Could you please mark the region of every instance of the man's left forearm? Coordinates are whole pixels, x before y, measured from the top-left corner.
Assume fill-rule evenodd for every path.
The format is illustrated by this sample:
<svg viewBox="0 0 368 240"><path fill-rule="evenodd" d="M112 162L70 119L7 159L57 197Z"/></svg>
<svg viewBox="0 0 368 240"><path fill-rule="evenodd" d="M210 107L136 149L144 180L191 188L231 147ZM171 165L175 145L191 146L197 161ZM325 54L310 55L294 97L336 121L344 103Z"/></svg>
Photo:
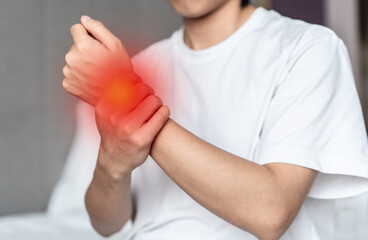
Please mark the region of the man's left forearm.
<svg viewBox="0 0 368 240"><path fill-rule="evenodd" d="M218 216L262 239L272 238L283 234L292 220L287 217L290 213L286 211L288 202L284 195L276 174L269 168L241 158L214 146L197 137L173 121L169 119L153 143L150 154L157 163L184 191L200 204Z"/></svg>

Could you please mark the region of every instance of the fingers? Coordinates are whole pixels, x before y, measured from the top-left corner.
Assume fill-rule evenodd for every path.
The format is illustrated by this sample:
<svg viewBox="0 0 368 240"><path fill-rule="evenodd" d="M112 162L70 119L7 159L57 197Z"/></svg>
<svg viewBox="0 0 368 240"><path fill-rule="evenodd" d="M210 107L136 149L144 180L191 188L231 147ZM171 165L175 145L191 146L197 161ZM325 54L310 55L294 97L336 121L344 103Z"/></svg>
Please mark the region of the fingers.
<svg viewBox="0 0 368 240"><path fill-rule="evenodd" d="M139 105L144 99L150 95L154 95L154 90L149 86L145 84L141 83L138 83L133 86L133 92L137 94L132 98L132 99L127 109L125 109L129 112L131 111Z"/></svg>
<svg viewBox="0 0 368 240"><path fill-rule="evenodd" d="M99 21L93 19L87 16L82 16L81 18L81 22L84 27L88 32L92 34L94 38L103 44L108 48L112 50L112 49L116 49L116 47L122 47L121 44L120 40L113 34Z"/></svg>
<svg viewBox="0 0 368 240"><path fill-rule="evenodd" d="M80 24L76 24L72 26L70 30L71 34L72 37L75 44L77 44L81 42L81 41L87 39L85 38L90 38L85 28Z"/></svg>
<svg viewBox="0 0 368 240"><path fill-rule="evenodd" d="M165 124L169 117L170 112L167 106L162 106L162 102L161 99L153 95L151 95L146 98L131 112L127 115L119 114L114 107L112 107L106 99L100 99L96 107L96 121L100 123L107 121L119 132L127 136L132 134L137 136L141 136L146 141L152 141L160 131Z"/></svg>
<svg viewBox="0 0 368 240"><path fill-rule="evenodd" d="M63 82L62 80L62 85L65 91L77 97L93 106L96 106L100 92L98 88L91 86L92 85L82 87L76 83L75 79L76 77L73 72L68 65L65 65L62 70L64 77Z"/></svg>
<svg viewBox="0 0 368 240"><path fill-rule="evenodd" d="M146 136L150 139L154 139L156 135L160 132L161 129L169 118L170 112L169 108L166 106L161 106L157 112L150 118L150 120L141 127L141 133L145 136Z"/></svg>
<svg viewBox="0 0 368 240"><path fill-rule="evenodd" d="M154 95L151 95L146 98L131 112L129 114L127 117L128 118L127 122L129 122L128 124L132 126L135 130L139 128L152 117L152 116L162 105L162 100L158 97Z"/></svg>
<svg viewBox="0 0 368 240"><path fill-rule="evenodd" d="M62 85L65 91L72 95L73 95L85 102L95 107L98 101L98 98L96 94L97 93L95 93L91 95L92 89L89 89L89 92L84 91L84 90L79 87L77 87L72 84L70 84L67 78L64 78L62 82Z"/></svg>

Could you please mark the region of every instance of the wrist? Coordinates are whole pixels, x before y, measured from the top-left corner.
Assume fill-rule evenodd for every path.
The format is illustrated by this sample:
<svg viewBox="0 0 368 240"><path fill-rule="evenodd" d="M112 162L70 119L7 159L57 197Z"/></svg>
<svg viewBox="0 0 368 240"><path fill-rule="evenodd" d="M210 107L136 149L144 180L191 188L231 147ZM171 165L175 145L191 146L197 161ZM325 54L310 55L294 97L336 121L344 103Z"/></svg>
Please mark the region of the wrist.
<svg viewBox="0 0 368 240"><path fill-rule="evenodd" d="M100 146L95 172L106 179L106 180L116 182L120 182L125 180L130 177L133 170L129 167L122 164L120 159L119 156L115 156L115 154L107 152L104 147Z"/></svg>
<svg viewBox="0 0 368 240"><path fill-rule="evenodd" d="M101 168L97 165L94 172L93 178L90 185L88 192L92 190L90 189L94 189L92 191L101 193L104 195L110 195L108 194L119 192L121 188L129 187L131 184L131 175L126 175L122 176L121 175L119 179L114 178L102 168Z"/></svg>
<svg viewBox="0 0 368 240"><path fill-rule="evenodd" d="M132 84L140 82L142 82L142 80L132 69L131 71L125 70L126 71L121 71L117 73L116 72L110 80L110 82L119 81L121 81Z"/></svg>

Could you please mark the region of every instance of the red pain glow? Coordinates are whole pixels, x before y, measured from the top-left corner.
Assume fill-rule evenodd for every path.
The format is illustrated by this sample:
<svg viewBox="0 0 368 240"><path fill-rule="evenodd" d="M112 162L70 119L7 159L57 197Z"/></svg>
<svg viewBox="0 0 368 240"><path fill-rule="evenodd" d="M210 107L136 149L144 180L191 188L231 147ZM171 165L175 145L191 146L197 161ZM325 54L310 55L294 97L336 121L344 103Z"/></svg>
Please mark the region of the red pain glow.
<svg viewBox="0 0 368 240"><path fill-rule="evenodd" d="M104 95L107 99L106 100L109 105L114 108L120 108L127 109L131 105L134 94L132 86L133 85L129 82L119 78L119 79L115 80L108 84L107 84Z"/></svg>
<svg viewBox="0 0 368 240"><path fill-rule="evenodd" d="M132 111L136 106L137 93L133 85L134 82L141 81L145 84L150 86L154 91L156 95L162 99L164 104L168 105L167 101L166 81L163 73L165 72L162 68L163 65L161 59L153 59L145 56L145 55L141 55L137 58L135 58L132 64L135 72L140 78L133 74L126 72L126 69L132 68L129 66L127 67L121 66L121 61L120 63L114 59L106 59L101 57L100 60L106 63L102 69L93 69L93 74L98 82L100 91L99 95L104 98L108 108L122 111L127 110ZM95 122L95 119L91 119L90 122Z"/></svg>

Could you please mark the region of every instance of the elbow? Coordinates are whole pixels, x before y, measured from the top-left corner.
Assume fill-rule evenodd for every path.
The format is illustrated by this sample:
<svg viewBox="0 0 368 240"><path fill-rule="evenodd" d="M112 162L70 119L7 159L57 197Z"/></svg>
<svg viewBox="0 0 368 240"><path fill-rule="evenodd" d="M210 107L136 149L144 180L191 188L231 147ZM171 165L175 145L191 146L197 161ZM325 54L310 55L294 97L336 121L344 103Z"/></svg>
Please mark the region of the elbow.
<svg viewBox="0 0 368 240"><path fill-rule="evenodd" d="M102 236L106 238L107 238L118 232L118 231L122 229L120 228L114 229L110 228L106 228L100 227L101 226L92 222L94 221L91 221L92 225L92 226L97 233Z"/></svg>
<svg viewBox="0 0 368 240"><path fill-rule="evenodd" d="M281 238L285 232L286 232L287 228L284 223L275 223L275 224L267 226L256 234L255 235L258 239L263 240L277 240Z"/></svg>
<svg viewBox="0 0 368 240"><path fill-rule="evenodd" d="M284 210L280 209L269 211L265 211L258 215L257 220L252 222L251 224L243 224L244 227L240 227L249 232L261 240L277 240L281 238L288 229L293 219L292 215L293 215L291 211L286 209Z"/></svg>
<svg viewBox="0 0 368 240"><path fill-rule="evenodd" d="M113 235L113 233L100 231L95 228L96 232L101 236L107 238Z"/></svg>
<svg viewBox="0 0 368 240"><path fill-rule="evenodd" d="M91 221L91 224L94 230L100 235L106 238L111 236L114 232L112 231L107 231L106 229L102 228L99 227L98 224L94 223L94 221Z"/></svg>
<svg viewBox="0 0 368 240"><path fill-rule="evenodd" d="M281 238L287 230L291 224L292 220L290 220L290 214L286 211L277 211L279 212L275 214L271 214L268 218L264 220L263 229L261 228L259 232L257 237L262 240L276 240Z"/></svg>
<svg viewBox="0 0 368 240"><path fill-rule="evenodd" d="M95 228L96 232L101 236L107 238L113 235L113 232L106 232L100 231Z"/></svg>

